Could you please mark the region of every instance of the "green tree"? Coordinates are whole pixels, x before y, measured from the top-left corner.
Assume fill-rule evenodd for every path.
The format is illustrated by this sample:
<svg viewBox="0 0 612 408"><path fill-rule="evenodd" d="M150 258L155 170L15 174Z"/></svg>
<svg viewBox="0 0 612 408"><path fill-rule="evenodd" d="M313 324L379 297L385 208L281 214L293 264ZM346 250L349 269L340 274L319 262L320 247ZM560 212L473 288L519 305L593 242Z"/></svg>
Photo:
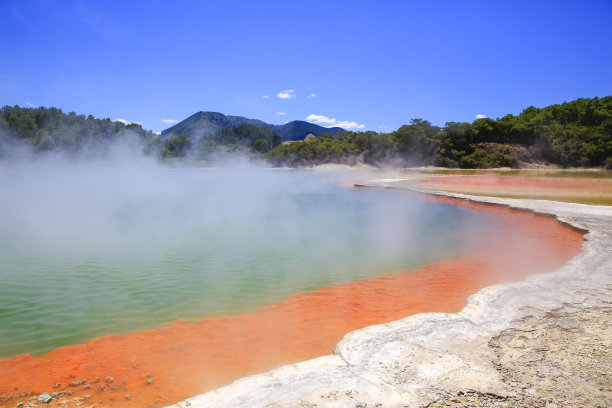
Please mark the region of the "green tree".
<svg viewBox="0 0 612 408"><path fill-rule="evenodd" d="M270 144L267 139L261 138L254 141L252 146L253 150L257 151L258 152L263 153L267 152L270 148Z"/></svg>
<svg viewBox="0 0 612 408"><path fill-rule="evenodd" d="M183 157L187 154L191 147L191 141L184 135L182 134L167 141L164 147L162 154L165 157Z"/></svg>

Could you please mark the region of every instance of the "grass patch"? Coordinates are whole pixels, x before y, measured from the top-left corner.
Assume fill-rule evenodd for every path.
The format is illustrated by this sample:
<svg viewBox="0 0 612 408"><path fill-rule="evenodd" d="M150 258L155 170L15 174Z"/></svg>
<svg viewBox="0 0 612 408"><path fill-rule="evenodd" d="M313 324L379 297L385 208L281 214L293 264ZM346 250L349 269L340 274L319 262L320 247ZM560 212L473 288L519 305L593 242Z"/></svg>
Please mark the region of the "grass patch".
<svg viewBox="0 0 612 408"><path fill-rule="evenodd" d="M426 168L422 169L403 169L402 172L409 172L430 175L483 175L492 174L503 177L555 178L600 179L612 179L612 170L592 169L511 169L507 168L491 169L458 169L436 168Z"/></svg>

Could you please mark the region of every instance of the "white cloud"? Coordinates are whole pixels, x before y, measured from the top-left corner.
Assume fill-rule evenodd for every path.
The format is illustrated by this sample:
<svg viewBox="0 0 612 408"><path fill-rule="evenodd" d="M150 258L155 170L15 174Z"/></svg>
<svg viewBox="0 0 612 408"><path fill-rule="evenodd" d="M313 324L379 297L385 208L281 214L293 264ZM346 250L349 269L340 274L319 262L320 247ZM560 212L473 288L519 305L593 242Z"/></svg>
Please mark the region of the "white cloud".
<svg viewBox="0 0 612 408"><path fill-rule="evenodd" d="M161 119L161 121L167 124L173 124L179 122L178 120L172 119Z"/></svg>
<svg viewBox="0 0 612 408"><path fill-rule="evenodd" d="M345 129L361 129L365 128L365 124L359 124L353 121L339 121L334 118L330 118L324 115L310 114L305 120L309 122L314 123L326 127L341 127Z"/></svg>
<svg viewBox="0 0 612 408"><path fill-rule="evenodd" d="M365 128L365 124L359 124L353 121L340 121L335 124L335 126L340 127L346 129L361 129Z"/></svg>
<svg viewBox="0 0 612 408"><path fill-rule="evenodd" d="M285 90L280 92L277 94L278 98L285 99L289 99L294 98L296 97L295 92L293 89L288 89L290 90Z"/></svg>
<svg viewBox="0 0 612 408"><path fill-rule="evenodd" d="M263 95L262 98L267 99L269 98L269 95Z"/></svg>
<svg viewBox="0 0 612 408"><path fill-rule="evenodd" d="M25 105L28 107L32 108L36 108L37 106L33 104L28 101L25 101Z"/></svg>
<svg viewBox="0 0 612 408"><path fill-rule="evenodd" d="M476 117L476 119L482 119L487 118L487 116L483 114L477 114Z"/></svg>
<svg viewBox="0 0 612 408"><path fill-rule="evenodd" d="M305 120L310 122L313 123L325 126L332 126L336 123L336 119L331 119L323 115L311 114L307 116Z"/></svg>
<svg viewBox="0 0 612 408"><path fill-rule="evenodd" d="M318 96L314 93L312 93L306 97L308 98L306 99L312 99L317 97Z"/></svg>
<svg viewBox="0 0 612 408"><path fill-rule="evenodd" d="M124 119L118 118L113 121L123 123L125 125L134 124L141 125L141 123L139 122L132 122Z"/></svg>
<svg viewBox="0 0 612 408"><path fill-rule="evenodd" d="M161 132L159 131L154 131L153 133L156 135L161 135Z"/></svg>
<svg viewBox="0 0 612 408"><path fill-rule="evenodd" d="M284 112L276 112L276 115L286 115L286 113Z"/></svg>

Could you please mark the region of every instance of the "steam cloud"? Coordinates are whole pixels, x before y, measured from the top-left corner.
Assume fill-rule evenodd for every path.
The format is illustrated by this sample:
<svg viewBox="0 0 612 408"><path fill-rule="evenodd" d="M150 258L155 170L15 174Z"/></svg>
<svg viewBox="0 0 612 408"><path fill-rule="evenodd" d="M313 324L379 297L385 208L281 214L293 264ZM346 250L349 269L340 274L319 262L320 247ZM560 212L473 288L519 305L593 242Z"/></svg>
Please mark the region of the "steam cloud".
<svg viewBox="0 0 612 408"><path fill-rule="evenodd" d="M87 321L95 322L95 334L148 328L180 318L196 318L208 314L234 313L282 299L295 292L419 266L435 259L445 250L444 257L455 257L469 248L473 219L453 216L453 209L429 213L431 207L402 193L357 190L337 186L356 174L321 174L302 172L276 171L239 159L223 169L172 168L142 154L142 145L127 141L105 147L104 154L68 158L64 155L15 156L0 163L0 297L8 299L24 316L16 323L3 322L0 344L15 344L14 353L39 350L22 349L36 338L49 337L48 349L94 335L80 324L65 325L76 309ZM23 331L27 320L34 326Z"/></svg>

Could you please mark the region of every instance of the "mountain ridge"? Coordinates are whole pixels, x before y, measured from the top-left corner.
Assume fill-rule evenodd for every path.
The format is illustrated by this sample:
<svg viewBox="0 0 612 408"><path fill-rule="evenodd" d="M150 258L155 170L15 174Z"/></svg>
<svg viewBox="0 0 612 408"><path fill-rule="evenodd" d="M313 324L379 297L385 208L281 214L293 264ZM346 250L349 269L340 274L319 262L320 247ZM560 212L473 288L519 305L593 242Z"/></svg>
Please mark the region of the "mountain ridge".
<svg viewBox="0 0 612 408"><path fill-rule="evenodd" d="M338 127L327 128L305 121L296 120L280 125L270 124L257 119L252 119L240 116L226 115L219 112L205 111L199 111L190 116L178 123L166 129L161 132L161 140L166 141L183 133L189 140L199 140L221 129L230 129L242 125L249 124L261 127L265 127L279 134L282 142L291 141L302 140L310 134L318 137L325 133L330 133L334 134L346 130Z"/></svg>

